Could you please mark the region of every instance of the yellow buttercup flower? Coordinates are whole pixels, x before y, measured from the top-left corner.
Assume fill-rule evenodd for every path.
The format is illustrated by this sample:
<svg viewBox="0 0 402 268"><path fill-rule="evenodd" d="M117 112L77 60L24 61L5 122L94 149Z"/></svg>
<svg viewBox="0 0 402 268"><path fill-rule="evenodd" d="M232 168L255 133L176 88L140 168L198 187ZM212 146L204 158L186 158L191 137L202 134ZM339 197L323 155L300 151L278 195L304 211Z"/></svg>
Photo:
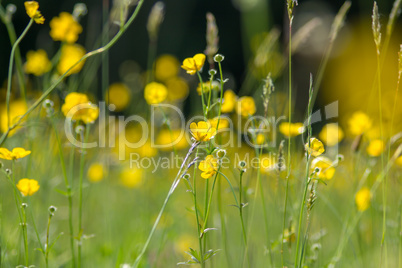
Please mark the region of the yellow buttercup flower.
<svg viewBox="0 0 402 268"><path fill-rule="evenodd" d="M324 126L319 134L319 138L327 145L329 146L333 146L337 144L341 141L342 141L344 137L344 133L342 129L337 125L339 124L329 123L331 124L327 124Z"/></svg>
<svg viewBox="0 0 402 268"><path fill-rule="evenodd" d="M381 140L378 139L371 141L366 149L367 153L371 156L373 157L377 157L381 155L384 152L385 146L384 142Z"/></svg>
<svg viewBox="0 0 402 268"><path fill-rule="evenodd" d="M63 74L70 68L75 64L84 56L86 52L84 48L80 45L76 44L67 44L62 46L60 58L57 68L57 69L60 75ZM73 68L71 69L67 75L67 76L80 72L82 68L84 65L85 61L82 61Z"/></svg>
<svg viewBox="0 0 402 268"><path fill-rule="evenodd" d="M235 93L231 90L230 89L225 91L223 97L223 101L221 109L222 114L223 113L228 113L232 112L235 108L235 106L237 101L237 97Z"/></svg>
<svg viewBox="0 0 402 268"><path fill-rule="evenodd" d="M218 117L214 117L216 118L210 119L208 121L213 129L214 128L218 130L225 129L229 128L229 120L225 117L221 117L219 121L219 127L218 124Z"/></svg>
<svg viewBox="0 0 402 268"><path fill-rule="evenodd" d="M260 162L260 168L261 172L266 174L276 170L276 160L275 158L270 156L271 155L263 154L265 155L261 155Z"/></svg>
<svg viewBox="0 0 402 268"><path fill-rule="evenodd" d="M244 117L246 117L254 115L256 112L256 108L255 103L253 98L248 96L246 96L238 99L236 107L236 112Z"/></svg>
<svg viewBox="0 0 402 268"><path fill-rule="evenodd" d="M166 85L168 93L168 97L166 98L170 101L184 100L188 95L189 93L189 88L187 82L182 78L178 77L174 77L172 78L171 78L166 81Z"/></svg>
<svg viewBox="0 0 402 268"><path fill-rule="evenodd" d="M133 188L137 188L142 184L143 180L143 173L142 169L135 168L131 168L127 167L121 172L120 177L120 182L121 182L123 186L133 189Z"/></svg>
<svg viewBox="0 0 402 268"><path fill-rule="evenodd" d="M209 155L204 159L206 160L201 161L199 165L199 169L202 171L201 176L202 178L207 179L215 175L218 169L218 160L211 155Z"/></svg>
<svg viewBox="0 0 402 268"><path fill-rule="evenodd" d="M106 97L106 103L115 105L115 111L119 112L123 110L129 105L131 96L129 88L124 84L122 83L114 83L109 86L108 91Z"/></svg>
<svg viewBox="0 0 402 268"><path fill-rule="evenodd" d="M294 137L299 135L303 133L305 129L303 123L291 123L290 126L288 122L282 122L279 126L279 131L285 136L290 137Z"/></svg>
<svg viewBox="0 0 402 268"><path fill-rule="evenodd" d="M67 116L73 120L82 120L85 124L92 123L97 119L99 115L99 111L98 107L90 102L87 95L80 93L72 92L65 97L65 102L62 106L62 110L63 114L67 117Z"/></svg>
<svg viewBox="0 0 402 268"><path fill-rule="evenodd" d="M197 71L201 71L202 68L204 64L206 57L205 55L200 53L201 54L196 54L194 57L190 58L186 58L183 62L182 66L181 66L188 74L192 75L196 74Z"/></svg>
<svg viewBox="0 0 402 268"><path fill-rule="evenodd" d="M93 163L89 168L87 172L87 176L89 181L92 182L98 182L102 180L105 176L106 174L106 170L103 164L99 163Z"/></svg>
<svg viewBox="0 0 402 268"><path fill-rule="evenodd" d="M156 142L157 146L158 145L163 147L159 148L162 151L169 151L173 150L173 146L176 150L181 150L187 148L189 144L188 143L185 134L184 130L172 130L171 133L168 129L164 129L159 132Z"/></svg>
<svg viewBox="0 0 402 268"><path fill-rule="evenodd" d="M213 81L212 83L209 81L203 83L203 90L201 90L201 84L199 83L197 88L197 92L200 96L203 93L208 93L212 90L219 90L220 86L220 85L217 81Z"/></svg>
<svg viewBox="0 0 402 268"><path fill-rule="evenodd" d="M200 141L208 141L213 138L216 134L216 129L212 127L210 123L209 122L201 121L197 124L194 122L191 123L190 126L191 133L195 140Z"/></svg>
<svg viewBox="0 0 402 268"><path fill-rule="evenodd" d="M20 117L26 113L28 109L25 101L21 100L17 100L10 103L10 126L12 126ZM8 120L7 111L5 107L1 109L0 122L0 128L3 133L7 131L8 127ZM9 132L9 136L11 136L15 134L17 130L18 129L15 129Z"/></svg>
<svg viewBox="0 0 402 268"><path fill-rule="evenodd" d="M162 102L166 99L168 94L166 86L162 84L156 82L152 82L147 85L146 86L144 92L144 97L148 104L158 104Z"/></svg>
<svg viewBox="0 0 402 268"><path fill-rule="evenodd" d="M31 153L31 151L25 149L20 147L16 147L11 151L5 148L0 148L0 158L2 159L11 160L15 160L23 158Z"/></svg>
<svg viewBox="0 0 402 268"><path fill-rule="evenodd" d="M355 200L357 208L359 211L363 211L367 210L370 206L371 194L370 190L366 187L364 187L358 191L355 196Z"/></svg>
<svg viewBox="0 0 402 268"><path fill-rule="evenodd" d="M400 156L397 158L396 158L395 162L397 165L402 167L402 155Z"/></svg>
<svg viewBox="0 0 402 268"><path fill-rule="evenodd" d="M27 60L25 64L25 69L26 73L35 75L36 76L40 76L49 71L50 71L51 67L52 66L50 61L48 58L47 54L44 50L40 49L36 51L28 51L27 55L26 56Z"/></svg>
<svg viewBox="0 0 402 268"><path fill-rule="evenodd" d="M29 179L25 178L20 180L16 186L23 196L31 196L38 191L40 187L37 181L33 179Z"/></svg>
<svg viewBox="0 0 402 268"><path fill-rule="evenodd" d="M372 122L368 115L360 111L354 113L351 117L348 122L350 134L357 136L362 134L370 129L372 125Z"/></svg>
<svg viewBox="0 0 402 268"><path fill-rule="evenodd" d="M323 180L329 180L333 177L335 172L335 168L334 168L331 160L325 157L321 156L318 157L313 159L311 163L311 167L310 172L314 172L317 168L318 170L319 171L315 173L315 176Z"/></svg>
<svg viewBox="0 0 402 268"><path fill-rule="evenodd" d="M83 31L82 27L75 19L70 13L65 12L61 12L59 17L54 17L50 22L50 29L51 27L50 35L54 41L63 41L69 43L75 43L78 39L79 34Z"/></svg>
<svg viewBox="0 0 402 268"><path fill-rule="evenodd" d="M256 136L256 137L255 141L257 145L261 145L265 144L266 140L265 135L261 133L258 133Z"/></svg>
<svg viewBox="0 0 402 268"><path fill-rule="evenodd" d="M314 138L310 138L310 147L308 142L307 144L306 142L305 146L306 150L308 153L308 154L313 156L316 157L320 155L325 151L323 143L319 140L313 137Z"/></svg>
<svg viewBox="0 0 402 268"><path fill-rule="evenodd" d="M39 5L38 2L34 1L25 1L24 4L26 11L29 17L34 20L37 24L43 24L45 20L45 19L42 15L38 9L39 9Z"/></svg>
<svg viewBox="0 0 402 268"><path fill-rule="evenodd" d="M155 78L160 81L164 82L171 78L177 76L179 72L179 68L180 64L176 57L166 54L167 55L162 55L156 60L155 65Z"/></svg>

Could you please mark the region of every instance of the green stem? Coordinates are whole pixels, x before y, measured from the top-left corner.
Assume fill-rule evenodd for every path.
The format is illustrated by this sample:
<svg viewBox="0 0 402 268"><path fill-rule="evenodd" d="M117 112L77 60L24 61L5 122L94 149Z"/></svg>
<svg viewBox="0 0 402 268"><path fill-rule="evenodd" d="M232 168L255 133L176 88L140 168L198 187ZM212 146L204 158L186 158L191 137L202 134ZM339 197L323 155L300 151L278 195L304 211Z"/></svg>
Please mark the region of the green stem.
<svg viewBox="0 0 402 268"><path fill-rule="evenodd" d="M383 256L383 252L385 240L386 230L386 211L387 193L386 189L387 181L387 177L386 175L382 184L383 206L382 205L383 210L382 235L381 243L380 266L381 268ZM381 78L380 57L380 51L377 47L377 59L378 91L378 95L379 97L378 101L379 107L380 131L381 141L385 142L384 141L383 125L382 116L382 101ZM384 168L384 153L382 153L381 156L381 169L383 172ZM385 249L385 253L387 256L386 250L386 246Z"/></svg>
<svg viewBox="0 0 402 268"><path fill-rule="evenodd" d="M133 268L137 268L139 265L143 255L144 255L146 251L152 237L158 225L163 213L170 198L177 186L181 179L183 175L181 173L188 159L194 150L199 144L200 143L194 143L190 149L189 150L176 176L166 197L164 202L151 230L145 243L140 253L137 257L133 265ZM198 152L198 147L197 149L197 154Z"/></svg>
<svg viewBox="0 0 402 268"><path fill-rule="evenodd" d="M218 120L216 129L217 131L219 126L221 115L222 102L223 96L223 88L224 84L223 79L223 74L221 64L221 62L218 62L219 69L220 75L220 90L221 88L220 95L220 102L218 114Z"/></svg>
<svg viewBox="0 0 402 268"><path fill-rule="evenodd" d="M194 207L196 216L197 230L199 244L200 252L200 261L199 259L202 268L206 267L205 266L203 258L203 254L202 239L200 226L199 219L197 202L196 181L195 179L196 175L196 167L194 168L193 177L193 191ZM198 147L196 153L195 157L197 158L198 156Z"/></svg>
<svg viewBox="0 0 402 268"><path fill-rule="evenodd" d="M203 109L203 115L205 120L207 120L207 111L204 99L204 87L202 78L199 72L197 70L197 75L199 79L200 83L201 91L201 97Z"/></svg>
<svg viewBox="0 0 402 268"><path fill-rule="evenodd" d="M64 178L65 185L67 190L68 203L69 209L69 226L70 240L70 244L72 263L72 267L75 267L75 261L74 240L74 232L73 228L72 211L72 197L71 188L67 173L67 169L66 169L64 157L63 150L58 132L54 122L52 118L50 120L52 126L54 130L59 151L59 156L62 169L62 173Z"/></svg>
<svg viewBox="0 0 402 268"><path fill-rule="evenodd" d="M10 100L11 90L12 80L13 66L15 53L17 48L19 44L25 36L32 25L34 20L32 19L31 19L21 35L17 39L12 47L12 48L9 61L8 75L7 92L6 99L7 119L7 126L9 129L10 125Z"/></svg>
<svg viewBox="0 0 402 268"><path fill-rule="evenodd" d="M48 268L48 263L49 247L49 243L50 227L51 219L52 217L50 213L49 214L47 227L46 238L46 243L45 254L45 258L46 268Z"/></svg>
<svg viewBox="0 0 402 268"><path fill-rule="evenodd" d="M85 159L85 145L81 148L81 159L80 163L79 180L79 204L78 225L79 236L78 251L78 268L82 267L81 266L82 256L82 233L83 229L82 224L83 199L83 178ZM90 127L89 123L87 126L86 124L86 131L85 136L84 138L81 132L81 139L82 141L83 139L84 145L88 139Z"/></svg>
<svg viewBox="0 0 402 268"><path fill-rule="evenodd" d="M289 23L289 49L288 47L289 53L289 61L288 59L289 73L288 91L289 93L288 97L289 113L289 119L288 121L289 125L289 129L288 131L290 135L290 125L292 121L292 64L291 66L292 59L292 48L291 44L292 36L292 20L290 20ZM289 180L291 169L290 170L291 160L291 138L289 134L288 138L288 142L287 163L287 173L286 180L285 197L284 212L282 232L282 236L284 237L285 230L285 226L287 207L287 200L289 184ZM284 267L284 262L283 249L284 243L282 238L281 245L281 257L282 267Z"/></svg>
<svg viewBox="0 0 402 268"><path fill-rule="evenodd" d="M15 61L17 69L18 81L19 79L20 92L22 97L26 102L26 91L24 79L24 74L21 54L19 49L18 46L15 52ZM11 21L11 20L12 19L7 17L6 12L2 6L0 6L0 18L6 27L12 47L15 43L17 38L16 36L15 29Z"/></svg>

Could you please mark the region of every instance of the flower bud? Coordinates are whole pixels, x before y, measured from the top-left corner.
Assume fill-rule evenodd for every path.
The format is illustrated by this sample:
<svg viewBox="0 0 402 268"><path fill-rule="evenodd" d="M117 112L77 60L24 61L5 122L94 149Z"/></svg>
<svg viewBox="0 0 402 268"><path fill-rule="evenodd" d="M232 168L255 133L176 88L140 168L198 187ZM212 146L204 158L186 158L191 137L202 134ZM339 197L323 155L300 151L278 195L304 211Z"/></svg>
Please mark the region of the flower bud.
<svg viewBox="0 0 402 268"><path fill-rule="evenodd" d="M244 161L240 161L239 164L240 167L243 168L246 166L246 162Z"/></svg>
<svg viewBox="0 0 402 268"><path fill-rule="evenodd" d="M226 150L222 149L219 149L216 154L218 156L216 157L220 159L226 156Z"/></svg>
<svg viewBox="0 0 402 268"><path fill-rule="evenodd" d="M26 203L22 203L21 206L24 210L25 209L28 207L28 204Z"/></svg>
<svg viewBox="0 0 402 268"><path fill-rule="evenodd" d="M224 60L224 56L221 54L216 54L214 57L214 61L220 63L218 62L222 62Z"/></svg>

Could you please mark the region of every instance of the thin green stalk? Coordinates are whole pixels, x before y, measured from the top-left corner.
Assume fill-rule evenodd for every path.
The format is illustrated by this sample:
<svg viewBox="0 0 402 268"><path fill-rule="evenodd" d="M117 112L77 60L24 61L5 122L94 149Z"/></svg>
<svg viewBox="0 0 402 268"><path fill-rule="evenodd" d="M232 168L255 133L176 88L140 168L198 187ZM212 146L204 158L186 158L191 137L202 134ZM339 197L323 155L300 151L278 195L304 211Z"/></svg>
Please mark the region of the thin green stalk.
<svg viewBox="0 0 402 268"><path fill-rule="evenodd" d="M382 184L382 190L383 200L382 204L383 212L382 232L381 247L381 255L380 260L381 258L380 266L380 268L382 264L383 252L383 248L385 251L385 255L387 255L385 243L386 227L386 211L387 193L386 189L387 183L387 179L386 181L387 176L386 175ZM380 136L382 141L384 141L383 125L382 116L382 101L381 78L380 57L380 51L381 50L377 49L377 70L378 80L377 78L378 84L378 95L379 97L378 102L379 107L380 127ZM381 170L385 169L384 168L384 155L382 152L381 157ZM385 245L385 250L384 248Z"/></svg>
<svg viewBox="0 0 402 268"><path fill-rule="evenodd" d="M106 98L109 102L110 99L108 95L109 93L108 89L109 83L109 54L106 50L106 52L102 54L102 94L104 101ZM109 27L108 23L109 17L109 0L103 0L102 9L102 18L103 26L102 31L103 29L102 38L102 45L106 45L108 41L109 35ZM106 117L108 118L109 109L106 109Z"/></svg>
<svg viewBox="0 0 402 268"><path fill-rule="evenodd" d="M68 205L69 207L68 212L69 210L69 228L70 240L70 244L72 263L72 267L75 267L75 261L74 240L74 231L73 227L72 210L72 195L71 188L67 173L67 169L66 169L64 157L63 150L61 143L55 123L54 123L52 117L50 120L52 126L54 130L55 135L59 151L59 156L62 169L62 173L64 178L65 185L67 190Z"/></svg>
<svg viewBox="0 0 402 268"><path fill-rule="evenodd" d="M28 268L29 264L29 252L28 245L27 228L27 223L26 210L25 212L26 207L23 206L21 202L22 209L23 221L23 222L22 226L24 239L25 257L25 264Z"/></svg>
<svg viewBox="0 0 402 268"><path fill-rule="evenodd" d="M204 87L202 78L199 72L197 70L197 75L199 79L200 83L201 91L201 97L203 109L203 115L205 120L207 120L207 112L205 103L204 98Z"/></svg>
<svg viewBox="0 0 402 268"><path fill-rule="evenodd" d="M171 139L173 150L175 155L178 155L175 145L173 145L173 140L174 138L172 129L170 123L169 119L166 114L164 110L163 111L162 107L158 106L159 107L162 114L164 118L165 122L165 124L167 127L171 137Z"/></svg>
<svg viewBox="0 0 402 268"><path fill-rule="evenodd" d="M84 171L85 157L86 149L85 151L85 146L81 147L81 153L79 177L79 200L78 229L80 236L79 234L78 253L78 268L82 267L81 266L82 256L82 233L83 229L82 224L83 199L83 177ZM81 132L81 139L83 142L85 144L88 139L88 138L90 131L90 124L86 124L86 130L85 137Z"/></svg>
<svg viewBox="0 0 402 268"><path fill-rule="evenodd" d="M17 74L19 82L21 96L26 102L26 91L24 79L24 74L21 56L21 54L19 49L18 46L15 52L15 61L17 69ZM17 38L16 36L15 29L10 18L7 17L6 12L2 6L0 6L0 18L6 27L12 47L15 43Z"/></svg>
<svg viewBox="0 0 402 268"><path fill-rule="evenodd" d="M199 243L200 253L200 261L199 259L202 268L206 267L205 266L204 260L203 258L203 254L202 239L200 226L199 219L197 202L196 179L195 181L196 173L197 168L194 168L193 177L193 193L194 207L196 216L197 230L197 234ZM198 156L198 147L196 153L195 157L197 158Z"/></svg>
<svg viewBox="0 0 402 268"><path fill-rule="evenodd" d="M9 129L10 125L10 100L11 90L12 80L13 66L15 54L17 48L19 44L25 36L32 25L34 20L32 19L31 19L21 35L17 39L12 47L12 48L9 61L8 75L7 92L6 99L7 119L7 126Z"/></svg>
<svg viewBox="0 0 402 268"><path fill-rule="evenodd" d="M46 237L46 241L45 256L45 260L46 268L48 267L48 263L49 247L49 243L50 227L51 219L52 217L50 213L49 214L47 228Z"/></svg>
<svg viewBox="0 0 402 268"><path fill-rule="evenodd" d="M189 150L176 176L166 197L164 202L151 230L145 243L141 251L137 257L133 265L133 268L137 268L139 265L141 261L142 257L145 253L147 249L151 239L158 225L163 213L170 198L184 174L181 174L187 160L190 156L194 150L199 144L199 142L193 144L191 148ZM198 147L197 149L197 154L198 152Z"/></svg>
<svg viewBox="0 0 402 268"><path fill-rule="evenodd" d="M292 121L292 63L292 48L291 44L292 36L292 21L290 18L289 23L289 57L288 63L289 69L289 75L288 90L289 94L288 95L289 117L288 124L289 122L289 129L288 131L290 135L290 125ZM289 184L289 180L291 169L290 170L291 160L291 138L289 134L288 139L287 164L287 173L286 180L285 195L284 214L282 231L282 235L284 238L287 207L287 200ZM281 257L282 267L284 267L284 262L283 249L284 243L282 238L281 245Z"/></svg>
<svg viewBox="0 0 402 268"><path fill-rule="evenodd" d="M239 190L239 213L241 222L243 237L243 239L246 247L247 245L247 236L245 231L245 227L243 217L243 209L242 196L243 188L242 181L244 172L242 169L240 172Z"/></svg>
<svg viewBox="0 0 402 268"><path fill-rule="evenodd" d="M211 193L209 197L209 202L208 200L206 211L203 227L202 231L204 231L206 227L208 218L209 217L210 209L212 201L213 194L217 178L219 173L217 172L215 175L214 180L212 186ZM220 166L218 170L219 172L220 168Z"/></svg>
<svg viewBox="0 0 402 268"><path fill-rule="evenodd" d="M137 16L140 10L144 0L139 0L139 1L135 10L127 22L122 26L118 32L109 42L109 43L104 46L94 50L87 53L79 60L74 64L63 74L51 85L27 111L27 112L20 116L16 122L12 125L8 127L7 131L1 136L0 141L0 146L2 146L7 138L11 130L17 127L27 115L28 115L42 103L47 97L66 76L70 71L72 69L83 61L98 54L104 53L104 52L109 50L120 38L132 23Z"/></svg>
<svg viewBox="0 0 402 268"><path fill-rule="evenodd" d="M156 57L157 51L157 40L150 39L148 49L147 69L148 70L147 79L147 84L153 81L154 79L154 70L153 63Z"/></svg>
<svg viewBox="0 0 402 268"><path fill-rule="evenodd" d="M299 267L299 259L298 261L299 253L299 248L301 229L304 211L309 182L310 182L310 173L309 175L311 156L310 149L307 152L305 182L304 180L305 185L303 195L300 206L299 218L298 223L298 227L296 247L295 262L295 268ZM312 75L310 73L310 85L309 92L308 113L307 125L308 123L307 129L308 127L308 137L307 135L308 143L308 148L310 148L311 148L310 139L312 135L311 120L312 111L313 83Z"/></svg>
<svg viewBox="0 0 402 268"><path fill-rule="evenodd" d="M223 79L223 75L222 68L220 60L218 63L220 76L220 102L218 114L218 120L216 129L218 130L219 129L219 125L221 117L221 112L223 96L223 88L224 84Z"/></svg>

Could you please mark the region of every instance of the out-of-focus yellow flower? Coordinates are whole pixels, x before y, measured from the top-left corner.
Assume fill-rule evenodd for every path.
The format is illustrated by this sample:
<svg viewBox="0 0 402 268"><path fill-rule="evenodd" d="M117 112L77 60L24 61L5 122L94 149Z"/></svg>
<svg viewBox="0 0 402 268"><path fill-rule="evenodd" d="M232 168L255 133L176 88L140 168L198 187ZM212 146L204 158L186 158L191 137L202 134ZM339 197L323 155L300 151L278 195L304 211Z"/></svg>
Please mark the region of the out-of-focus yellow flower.
<svg viewBox="0 0 402 268"><path fill-rule="evenodd" d="M189 88L187 82L182 78L178 77L174 77L172 78L171 78L166 81L166 85L168 93L168 100L173 101L181 100L185 99L188 95L189 91Z"/></svg>
<svg viewBox="0 0 402 268"><path fill-rule="evenodd" d="M155 78L160 81L164 82L171 78L177 76L179 72L179 68L180 64L176 57L166 54L162 55L156 60L155 65Z"/></svg>
<svg viewBox="0 0 402 268"><path fill-rule="evenodd" d="M255 103L253 98L248 96L246 96L238 99L236 107L236 112L244 117L246 117L254 115L256 111L256 108Z"/></svg>
<svg viewBox="0 0 402 268"><path fill-rule="evenodd" d="M87 172L87 176L90 182L98 182L102 180L105 177L106 173L106 169L105 169L103 164L99 163L93 163L89 168Z"/></svg>
<svg viewBox="0 0 402 268"><path fill-rule="evenodd" d="M371 156L373 157L377 157L381 155L384 152L385 146L383 141L379 139L378 139L371 141L366 149L367 153Z"/></svg>
<svg viewBox="0 0 402 268"><path fill-rule="evenodd" d="M86 52L84 48L80 45L76 44L67 44L62 46L60 58L57 68L57 69L60 75L63 74L70 68L75 64L84 56ZM81 61L81 62L71 69L67 75L67 76L80 72L82 68L84 65L85 61Z"/></svg>
<svg viewBox="0 0 402 268"><path fill-rule="evenodd" d="M166 86L160 83L154 82L150 82L152 83L147 84L144 91L144 97L148 104L158 104L162 102L166 99L168 94Z"/></svg>
<svg viewBox="0 0 402 268"><path fill-rule="evenodd" d="M142 184L143 180L143 173L142 169L135 168L131 168L127 167L121 172L120 177L120 181L123 185L124 186L128 188L137 188Z"/></svg>
<svg viewBox="0 0 402 268"><path fill-rule="evenodd" d="M22 115L26 113L28 109L25 101L21 100L17 100L10 103L10 126L12 126ZM0 126L3 133L7 131L8 127L8 120L7 111L5 107L1 110L0 122ZM10 131L8 136L12 136L16 133L17 129L13 129L15 130Z"/></svg>
<svg viewBox="0 0 402 268"><path fill-rule="evenodd" d="M212 83L209 81L203 83L203 91L201 89L201 85L199 82L197 89L198 94L201 95L203 93L205 94L206 93L210 92L212 90L218 90L220 89L220 85L217 81L213 81Z"/></svg>
<svg viewBox="0 0 402 268"><path fill-rule="evenodd" d="M363 211L367 210L370 206L371 194L370 190L366 187L364 187L358 191L355 196L355 200L357 208L359 211Z"/></svg>
<svg viewBox="0 0 402 268"><path fill-rule="evenodd" d="M339 143L344 137L344 133L342 129L337 125L339 124L331 123L324 126L319 134L319 138L328 146L333 146Z"/></svg>
<svg viewBox="0 0 402 268"><path fill-rule="evenodd" d="M299 135L303 133L305 129L303 123L291 123L290 126L288 122L282 122L279 126L279 131L285 136L290 137L294 137Z"/></svg>
<svg viewBox="0 0 402 268"><path fill-rule="evenodd" d="M162 146L164 147L158 148L162 151L169 151L173 150L173 147L178 150L181 150L187 148L189 144L188 143L186 139L184 130L172 130L172 132L171 132L167 129L165 129L160 131L156 141L157 145Z"/></svg>
<svg viewBox="0 0 402 268"><path fill-rule="evenodd" d="M194 236L186 235L182 235L176 240L174 246L176 253L180 254L183 256L189 256L184 252L188 252L189 250L189 248L193 248L197 245L198 241L196 240Z"/></svg>
<svg viewBox="0 0 402 268"><path fill-rule="evenodd" d="M370 129L372 125L372 122L368 115L363 112L359 111L354 113L351 117L348 122L350 134L357 136L362 134Z"/></svg>
<svg viewBox="0 0 402 268"><path fill-rule="evenodd" d="M210 119L208 121L213 129L214 128L218 130L225 129L229 128L229 120L227 118L223 117L220 118L219 123L219 127L218 124L218 117L214 117L216 118Z"/></svg>
<svg viewBox="0 0 402 268"><path fill-rule="evenodd" d="M27 55L26 56L27 60L25 64L25 69L26 73L35 75L36 76L40 76L47 72L51 69L51 63L45 51L41 49L40 49L36 51L28 51Z"/></svg>
<svg viewBox="0 0 402 268"><path fill-rule="evenodd" d="M197 71L201 71L202 68L204 64L206 57L204 54L200 53L201 54L196 54L194 57L190 58L186 58L183 62L182 66L181 66L188 74L192 75L196 74Z"/></svg>
<svg viewBox="0 0 402 268"><path fill-rule="evenodd" d="M45 20L45 19L42 15L38 9L39 9L39 5L38 2L34 1L25 1L24 4L26 11L29 17L34 20L37 24L43 24Z"/></svg>
<svg viewBox="0 0 402 268"><path fill-rule="evenodd" d="M31 153L31 151L25 149L20 147L16 147L11 151L5 148L0 148L0 158L2 159L11 160L15 160L23 158Z"/></svg>
<svg viewBox="0 0 402 268"><path fill-rule="evenodd" d="M222 114L223 113L228 113L232 112L235 108L235 106L237 101L237 97L235 93L231 90L230 89L225 91L223 97L223 101L221 109Z"/></svg>
<svg viewBox="0 0 402 268"><path fill-rule="evenodd" d="M124 110L128 105L130 103L130 99L131 97L129 88L124 84L122 83L114 83L109 86L108 91L106 97L106 103L115 105L115 111L119 112L120 111Z"/></svg>
<svg viewBox="0 0 402 268"><path fill-rule="evenodd" d="M402 167L402 155L400 156L397 158L396 158L395 162L397 165Z"/></svg>
<svg viewBox="0 0 402 268"><path fill-rule="evenodd" d="M157 149L153 147L150 141L146 141L144 145L138 148L130 149L134 152L136 152L142 157L153 157L157 155Z"/></svg>
<svg viewBox="0 0 402 268"><path fill-rule="evenodd" d="M201 176L202 178L207 179L215 175L218 169L218 160L211 155L209 155L204 159L206 160L201 161L199 165L199 169L202 171Z"/></svg>
<svg viewBox="0 0 402 268"><path fill-rule="evenodd" d="M16 184L17 189L21 192L23 196L31 196L38 191L40 187L37 181L33 179L29 179L25 178L20 180L19 181L17 185Z"/></svg>
<svg viewBox="0 0 402 268"><path fill-rule="evenodd" d="M264 134L260 133L259 132L256 136L256 140L255 141L257 145L263 145L265 143L266 139Z"/></svg>
<svg viewBox="0 0 402 268"><path fill-rule="evenodd" d="M311 163L311 167L310 172L316 171L314 170L318 168L318 172L315 173L315 176L323 180L329 180L333 177L335 172L335 168L334 168L331 160L325 157L321 156L318 157L313 159Z"/></svg>
<svg viewBox="0 0 402 268"><path fill-rule="evenodd" d="M308 154L312 155L312 156L316 157L320 155L325 152L324 146L322 142L316 138L312 137L314 138L310 138L310 147L308 143L305 144L305 148Z"/></svg>
<svg viewBox="0 0 402 268"><path fill-rule="evenodd" d="M216 134L216 129L212 127L210 123L209 122L201 121L197 123L193 122L190 125L190 127L191 133L195 140L200 141L208 141L213 138Z"/></svg>
<svg viewBox="0 0 402 268"><path fill-rule="evenodd" d="M262 155L261 154L260 163L260 168L261 172L266 174L276 170L276 159L270 155L266 154Z"/></svg>
<svg viewBox="0 0 402 268"><path fill-rule="evenodd" d="M69 43L75 43L78 39L79 34L83 31L82 27L75 19L70 13L65 12L61 12L58 17L54 17L50 22L50 29L51 27L50 35L54 41L63 41Z"/></svg>
<svg viewBox="0 0 402 268"><path fill-rule="evenodd" d="M86 94L79 93L73 92L66 95L65 102L62 106L62 111L65 116L70 118L73 120L82 120L85 124L92 123L97 119L99 115L99 111L98 107L90 102Z"/></svg>

